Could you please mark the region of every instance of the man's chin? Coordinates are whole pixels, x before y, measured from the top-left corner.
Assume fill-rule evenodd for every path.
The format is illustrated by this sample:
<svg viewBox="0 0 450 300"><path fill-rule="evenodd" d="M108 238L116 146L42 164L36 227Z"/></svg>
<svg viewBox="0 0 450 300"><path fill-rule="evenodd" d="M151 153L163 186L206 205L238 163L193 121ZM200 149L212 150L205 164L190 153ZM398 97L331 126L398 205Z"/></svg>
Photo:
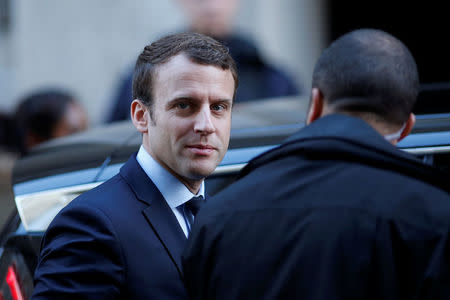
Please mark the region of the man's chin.
<svg viewBox="0 0 450 300"><path fill-rule="evenodd" d="M201 168L193 168L189 170L189 178L193 180L200 180L204 179L208 176L212 174L214 172L215 168L209 167L205 167Z"/></svg>

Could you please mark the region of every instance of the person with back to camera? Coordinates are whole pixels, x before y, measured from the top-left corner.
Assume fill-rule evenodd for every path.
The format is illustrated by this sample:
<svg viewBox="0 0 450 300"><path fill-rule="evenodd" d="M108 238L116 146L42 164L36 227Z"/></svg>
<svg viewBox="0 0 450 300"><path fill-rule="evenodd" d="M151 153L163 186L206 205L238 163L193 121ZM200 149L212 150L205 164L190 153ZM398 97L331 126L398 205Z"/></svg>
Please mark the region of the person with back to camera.
<svg viewBox="0 0 450 300"><path fill-rule="evenodd" d="M191 299L417 299L450 299L450 204L448 176L394 146L410 133L415 121L412 110L418 94L419 78L415 60L404 44L392 35L376 29L359 29L343 35L326 48L317 62L313 73L310 105L307 120L308 125L289 138L280 146L252 160L241 172L237 181L209 200L199 213L182 259L186 286Z"/></svg>
<svg viewBox="0 0 450 300"><path fill-rule="evenodd" d="M239 5L240 0L176 0L187 16L189 24L187 30L204 34L212 37L219 41L229 48L231 54L237 65L240 84L236 94L235 103L267 98L298 95L302 93L302 89L288 73L280 67L276 66L263 57L258 48L253 41L242 35L233 28L234 19ZM132 72L130 71L121 79L116 92L112 98L112 108L106 121L111 122L129 119L129 110L132 99L131 95L132 83Z"/></svg>
<svg viewBox="0 0 450 300"><path fill-rule="evenodd" d="M116 176L72 201L54 219L45 233L35 277L34 299L187 299L182 279L181 254L197 210L204 201L205 190L204 178L212 173L223 157L228 147L231 123L231 110L238 80L234 62L224 45L202 34L187 33L165 36L146 47L137 59L133 81L133 101L131 105L131 116L133 124L142 135L142 144L138 152L130 157Z"/></svg>

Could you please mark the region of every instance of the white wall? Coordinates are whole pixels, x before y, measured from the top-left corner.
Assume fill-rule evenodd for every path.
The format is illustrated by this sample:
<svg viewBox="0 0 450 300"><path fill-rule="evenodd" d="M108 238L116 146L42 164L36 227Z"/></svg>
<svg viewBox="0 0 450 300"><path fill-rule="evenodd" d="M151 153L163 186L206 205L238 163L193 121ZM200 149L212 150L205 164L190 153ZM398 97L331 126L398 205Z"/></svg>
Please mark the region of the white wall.
<svg viewBox="0 0 450 300"><path fill-rule="evenodd" d="M17 0L15 9L14 44L16 59L15 66L19 88L14 92L16 97L36 88L49 85L60 85L74 90L88 108L92 123L97 123L106 111L105 107L119 73L125 66L133 61L136 54L163 29L175 26L181 22L179 14L174 13L167 16L165 11L176 11L171 1L127 0L83 0L71 1L49 0ZM158 2L158 7L154 8L154 2Z"/></svg>
<svg viewBox="0 0 450 300"><path fill-rule="evenodd" d="M109 109L109 99L114 91L119 76L126 66L133 64L136 57L145 45L164 33L183 27L184 18L175 1L145 0L12 0L13 7L12 30L8 39L0 39L0 68L7 71L0 72L0 80L8 83L9 91L4 93L0 108L7 109L14 106L18 98L32 90L43 86L54 85L62 86L73 90L88 109L91 125L99 124L104 118ZM241 9L237 21L239 29L253 36L266 57L283 66L308 88L313 64L324 44L324 20L322 4L323 0L242 0Z"/></svg>

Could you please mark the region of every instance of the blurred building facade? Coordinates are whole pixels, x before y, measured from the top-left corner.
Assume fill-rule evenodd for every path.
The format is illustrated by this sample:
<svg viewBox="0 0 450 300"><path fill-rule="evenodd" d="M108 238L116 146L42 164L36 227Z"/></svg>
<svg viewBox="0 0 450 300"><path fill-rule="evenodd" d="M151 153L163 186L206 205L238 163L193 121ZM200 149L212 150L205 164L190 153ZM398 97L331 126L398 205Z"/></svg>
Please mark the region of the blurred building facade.
<svg viewBox="0 0 450 300"><path fill-rule="evenodd" d="M176 1L140 0L102 0L92 1L86 0L70 1L48 0L0 0L1 17L0 40L0 87L2 91L0 109L9 110L16 105L15 101L28 92L42 86L62 86L75 91L87 109L92 126L101 123L110 105L109 101L120 76L126 67L133 64L137 55L147 43L164 34L179 30L187 23ZM263 55L273 62L287 69L299 83L308 87L314 62L327 41L325 0L242 0L236 23L237 30L252 37L261 49Z"/></svg>

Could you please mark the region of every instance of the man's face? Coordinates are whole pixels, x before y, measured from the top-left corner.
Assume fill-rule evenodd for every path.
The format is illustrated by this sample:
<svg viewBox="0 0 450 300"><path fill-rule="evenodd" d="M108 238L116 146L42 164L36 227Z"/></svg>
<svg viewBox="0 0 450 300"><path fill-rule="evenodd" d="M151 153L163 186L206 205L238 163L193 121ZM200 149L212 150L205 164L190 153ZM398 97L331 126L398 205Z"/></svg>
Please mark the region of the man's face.
<svg viewBox="0 0 450 300"><path fill-rule="evenodd" d="M157 68L154 75L153 88L153 99L152 114L147 113L149 119L148 126L148 134L144 133L143 143L145 148L152 156L156 160L174 175L184 182L189 181L198 181L211 174L222 159L227 150L230 136L232 101L234 90L234 80L230 71L214 66L197 64L191 61L183 54L179 54Z"/></svg>

